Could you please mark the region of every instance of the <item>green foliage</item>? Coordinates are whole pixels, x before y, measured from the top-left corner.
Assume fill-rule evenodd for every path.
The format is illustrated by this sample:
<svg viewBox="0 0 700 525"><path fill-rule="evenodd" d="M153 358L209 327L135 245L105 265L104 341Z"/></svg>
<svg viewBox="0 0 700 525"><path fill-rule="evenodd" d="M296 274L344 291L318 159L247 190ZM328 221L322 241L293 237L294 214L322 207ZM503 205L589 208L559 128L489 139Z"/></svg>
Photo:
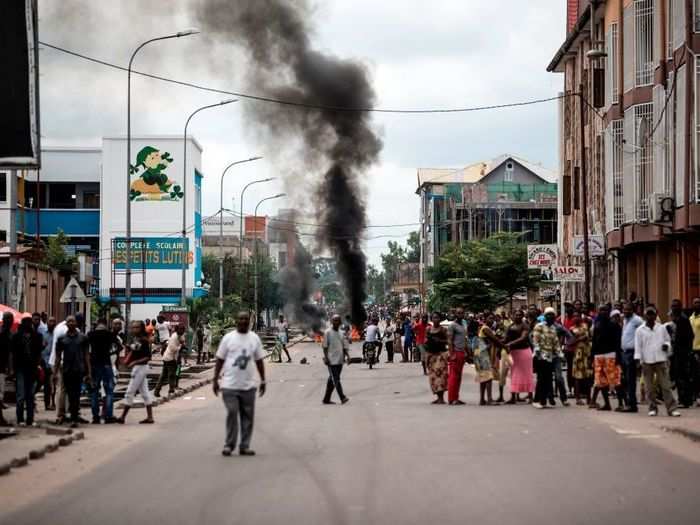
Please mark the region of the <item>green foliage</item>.
<svg viewBox="0 0 700 525"><path fill-rule="evenodd" d="M520 235L511 233L500 233L483 240L470 241L462 244L449 246L431 270L431 275L434 285L433 293L429 296L429 305L431 309L445 310L450 307L461 305L476 311L492 308L535 285L538 277L527 269L527 247L520 240Z"/></svg>
<svg viewBox="0 0 700 525"><path fill-rule="evenodd" d="M68 243L68 239L63 230L59 228L55 236L50 236L47 243L47 247L44 256L43 263L57 269L68 269L77 259L73 256L68 256L65 249Z"/></svg>
<svg viewBox="0 0 700 525"><path fill-rule="evenodd" d="M412 231L409 235L407 242L406 258L406 262L416 263L420 262L420 239L418 231Z"/></svg>
<svg viewBox="0 0 700 525"><path fill-rule="evenodd" d="M335 303L336 305L340 305L344 303L345 299L345 295L342 289L338 284L333 282L322 286L321 291L323 294L327 303Z"/></svg>
<svg viewBox="0 0 700 525"><path fill-rule="evenodd" d="M368 294L374 296L377 302L382 303L386 295L384 273L379 271L375 266L369 264L367 271L367 276Z"/></svg>
<svg viewBox="0 0 700 525"><path fill-rule="evenodd" d="M387 243L388 253L381 254L382 266L388 283L394 283L397 277L400 264L406 262L406 249L396 241L390 241Z"/></svg>

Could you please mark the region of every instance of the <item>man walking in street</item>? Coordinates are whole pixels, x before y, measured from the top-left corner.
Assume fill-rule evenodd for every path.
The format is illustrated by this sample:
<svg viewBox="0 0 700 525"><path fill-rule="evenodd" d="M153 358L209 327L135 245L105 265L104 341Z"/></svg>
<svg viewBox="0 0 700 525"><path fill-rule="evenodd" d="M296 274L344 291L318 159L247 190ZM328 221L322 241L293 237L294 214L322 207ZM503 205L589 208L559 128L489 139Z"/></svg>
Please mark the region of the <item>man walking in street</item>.
<svg viewBox="0 0 700 525"><path fill-rule="evenodd" d="M178 362L180 351L184 343L185 326L180 323L170 337L163 353L162 366L162 371L154 390L155 397L160 397L160 392L164 383L167 383L169 387L169 394L174 394L176 389L177 381L177 374Z"/></svg>
<svg viewBox="0 0 700 525"><path fill-rule="evenodd" d="M278 342L282 345L282 350L286 355L288 364L292 362L287 346L289 338L289 326L283 315L280 314L278 320L276 321L275 328L276 335ZM282 356L280 352L278 363L282 363Z"/></svg>
<svg viewBox="0 0 700 525"><path fill-rule="evenodd" d="M257 388L251 361L254 361L260 377L260 398L264 395L266 390L263 347L259 336L250 330L250 314L244 310L238 314L236 330L229 332L222 338L217 351L213 387L214 394L218 396L221 376L221 390L224 403L227 411L225 444L221 454L229 457L236 447L240 417L241 436L239 452L243 456L251 456L256 454L250 448L254 419L255 399Z"/></svg>
<svg viewBox="0 0 700 525"><path fill-rule="evenodd" d="M463 370L465 361L466 343L466 328L464 320L464 308L457 308L455 313L456 317L449 325L447 330L448 358L448 403L451 405L462 405L466 404L460 398L460 393Z"/></svg>
<svg viewBox="0 0 700 525"><path fill-rule="evenodd" d="M421 318L414 323L414 330L416 341L416 348L420 355L421 362L424 375L427 375L427 353L426 349L427 333L429 323L428 314L423 314Z"/></svg>
<svg viewBox="0 0 700 525"><path fill-rule="evenodd" d="M655 376L662 393L664 402L669 416L674 417L680 416L671 388L668 362L671 349L671 339L665 326L656 322L657 313L654 307L647 307L645 311L645 323L639 327L635 334L635 360L641 363L646 385L653 385ZM650 391L649 396L649 416L653 417L657 415L657 402L656 395Z"/></svg>
<svg viewBox="0 0 700 525"><path fill-rule="evenodd" d="M44 347L42 351L42 356L41 365L44 371L44 383L43 387L45 411L55 410L55 394L52 367L49 365L53 343L54 332L56 325L56 319L50 316L47 320L47 330L43 335Z"/></svg>
<svg viewBox="0 0 700 525"><path fill-rule="evenodd" d="M160 348L162 355L165 351L170 338L170 324L163 315L157 315L157 322L155 326L155 332L157 336L158 340L158 344Z"/></svg>
<svg viewBox="0 0 700 525"><path fill-rule="evenodd" d="M90 361L93 381L91 391L92 424L100 424L100 406L101 390L104 389L104 411L105 423L112 423L116 421L113 415L113 393L115 380L112 366L111 357L114 341L113 334L109 331L106 319L99 319L95 329L88 336L90 348Z"/></svg>
<svg viewBox="0 0 700 525"><path fill-rule="evenodd" d="M79 423L88 422L80 417L80 397L82 382L86 375L88 384L92 384L89 349L89 343L87 337L78 331L76 317L70 315L66 320L67 331L65 335L59 338L56 344L56 359L55 372L60 369L64 386L68 399L71 427L77 427Z"/></svg>
<svg viewBox="0 0 700 525"><path fill-rule="evenodd" d="M342 404L346 404L349 400L344 394L340 380L343 364L346 360L349 362L349 344L347 339L340 330L341 321L341 317L336 314L331 318L331 327L325 332L322 345L324 356L324 362L327 366L329 371L329 377L327 382L326 391L323 400L323 404L335 404L331 399L333 391L336 390Z"/></svg>
<svg viewBox="0 0 700 525"><path fill-rule="evenodd" d="M621 338L623 375L625 379L627 406L624 411L630 413L634 413L638 412L637 390L637 364L635 360L635 335L636 331L644 322L641 317L635 314L633 305L627 301L623 307L623 325Z"/></svg>

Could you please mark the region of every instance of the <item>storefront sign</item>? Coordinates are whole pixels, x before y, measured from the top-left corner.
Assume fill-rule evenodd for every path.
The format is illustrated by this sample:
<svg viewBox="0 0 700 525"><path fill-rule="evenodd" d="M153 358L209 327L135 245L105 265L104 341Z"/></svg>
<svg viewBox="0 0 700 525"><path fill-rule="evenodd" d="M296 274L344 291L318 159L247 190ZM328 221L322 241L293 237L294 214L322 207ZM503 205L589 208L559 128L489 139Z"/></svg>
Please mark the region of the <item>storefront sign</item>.
<svg viewBox="0 0 700 525"><path fill-rule="evenodd" d="M139 269L182 270L183 246L182 239L173 237L155 237L147 238L132 239L130 254L132 271ZM118 238L113 241L112 258L112 264L115 269L126 269L126 239ZM189 249L189 239L185 239L185 251L187 255L186 268L193 262L193 254Z"/></svg>
<svg viewBox="0 0 700 525"><path fill-rule="evenodd" d="M543 244L539 245L527 245L527 253L528 269L541 269L550 267L557 264L558 260L558 248L556 244Z"/></svg>
<svg viewBox="0 0 700 525"><path fill-rule="evenodd" d="M553 282L554 281L571 282L584 282L584 271L583 267L575 266L555 266L551 268Z"/></svg>
<svg viewBox="0 0 700 525"><path fill-rule="evenodd" d="M605 256L605 241L603 235L589 235L589 256ZM574 236L572 240L572 254L576 256L584 256L584 246L583 235L579 236Z"/></svg>

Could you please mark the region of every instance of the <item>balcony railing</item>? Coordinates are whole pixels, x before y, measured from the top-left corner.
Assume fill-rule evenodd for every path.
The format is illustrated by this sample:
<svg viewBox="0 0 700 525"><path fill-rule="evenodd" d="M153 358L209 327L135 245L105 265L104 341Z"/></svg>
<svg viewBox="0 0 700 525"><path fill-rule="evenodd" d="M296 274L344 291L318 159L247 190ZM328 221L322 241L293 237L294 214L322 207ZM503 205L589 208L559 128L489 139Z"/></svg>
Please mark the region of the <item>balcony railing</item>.
<svg viewBox="0 0 700 525"><path fill-rule="evenodd" d="M69 236L79 237L84 236L99 236L100 228L100 214L99 209L41 209L37 215L37 209L18 209L17 214L17 231L29 236L37 235L37 219L39 219L41 236L55 235L59 229Z"/></svg>

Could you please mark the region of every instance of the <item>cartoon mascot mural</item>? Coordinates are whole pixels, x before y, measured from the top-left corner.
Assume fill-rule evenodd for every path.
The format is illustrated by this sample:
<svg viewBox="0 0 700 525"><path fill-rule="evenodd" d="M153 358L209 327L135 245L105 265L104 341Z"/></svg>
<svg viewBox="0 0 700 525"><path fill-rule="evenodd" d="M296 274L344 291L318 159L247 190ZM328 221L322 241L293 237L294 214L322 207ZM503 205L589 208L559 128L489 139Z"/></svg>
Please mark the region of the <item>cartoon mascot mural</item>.
<svg viewBox="0 0 700 525"><path fill-rule="evenodd" d="M163 152L151 146L146 146L139 151L136 158L136 164L130 166L130 175L138 175L137 179L132 182L130 188L130 200L135 201L155 200L160 201L178 201L184 196L180 185L169 179L165 171L173 160L168 152Z"/></svg>

